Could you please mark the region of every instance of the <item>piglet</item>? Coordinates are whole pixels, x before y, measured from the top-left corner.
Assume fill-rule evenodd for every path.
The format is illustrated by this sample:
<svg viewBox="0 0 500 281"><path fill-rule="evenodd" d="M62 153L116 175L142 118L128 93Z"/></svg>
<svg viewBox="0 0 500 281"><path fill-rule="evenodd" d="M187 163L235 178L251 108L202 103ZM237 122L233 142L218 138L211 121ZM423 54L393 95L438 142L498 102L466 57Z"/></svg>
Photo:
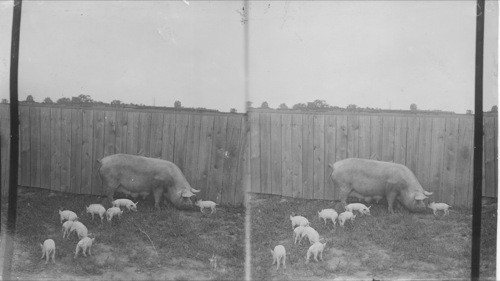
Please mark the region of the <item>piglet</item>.
<svg viewBox="0 0 500 281"><path fill-rule="evenodd" d="M43 260L44 256L46 257L46 261L45 264L47 264L51 256L53 262L55 263L55 253L56 249L55 248L55 244L54 240L50 239L46 239L43 244L44 245L40 244L40 245L42 252L42 258Z"/></svg>
<svg viewBox="0 0 500 281"><path fill-rule="evenodd" d="M356 216L352 212L348 211L344 211L346 212L341 213L338 218L339 222L339 224L343 227L346 221L349 220L353 221Z"/></svg>
<svg viewBox="0 0 500 281"><path fill-rule="evenodd" d="M294 244L298 244L296 243L300 240L299 239L301 240L303 233L303 232L305 228L304 226L299 226L294 229L293 239L294 237ZM300 242L299 243L300 245Z"/></svg>
<svg viewBox="0 0 500 281"><path fill-rule="evenodd" d="M336 223L336 219L338 218L338 213L333 209L323 209L320 213L318 210L318 216L319 218L324 220L325 226L327 222L327 219L331 219L332 222L335 227Z"/></svg>
<svg viewBox="0 0 500 281"><path fill-rule="evenodd" d="M113 207L122 207L122 206L127 208L127 210L131 211L137 211L137 206L138 202L134 203L131 200L127 199L117 199L112 202Z"/></svg>
<svg viewBox="0 0 500 281"><path fill-rule="evenodd" d="M67 235L69 239L69 233L72 226L74 222L75 221L67 221L63 223L62 227L63 235L63 240Z"/></svg>
<svg viewBox="0 0 500 281"><path fill-rule="evenodd" d="M301 216L294 216L290 215L290 219L292 224L292 228L295 228L295 226L308 226L309 224L309 222L305 217Z"/></svg>
<svg viewBox="0 0 500 281"><path fill-rule="evenodd" d="M80 249L82 249L83 254L86 258L87 255L86 254L87 248L88 250L89 255L91 255L91 248L95 238L83 237L78 243L76 247L75 254L74 258L77 258L78 254Z"/></svg>
<svg viewBox="0 0 500 281"><path fill-rule="evenodd" d="M444 211L444 215L448 215L449 214L449 210L448 210L451 206L445 203L437 203L433 202L428 204L428 208L432 209L434 215L437 215L437 211L440 210Z"/></svg>
<svg viewBox="0 0 500 281"><path fill-rule="evenodd" d="M321 260L323 260L322 255L324 249L326 245L326 241L325 243L322 243L318 241L310 246L307 252L306 259L306 264L309 263L310 256L313 255L314 258L317 263L318 261L317 257L319 253L320 259Z"/></svg>
<svg viewBox="0 0 500 281"><path fill-rule="evenodd" d="M348 211L352 212L357 211L361 214L366 215L371 215L370 212L371 205L370 207L368 207L361 203L352 203L345 206L345 210Z"/></svg>
<svg viewBox="0 0 500 281"><path fill-rule="evenodd" d="M211 214L215 212L216 212L216 206L219 205L212 201L205 201L199 200L195 202L195 205L200 207L200 210L203 214L203 210L206 208L210 208L211 210Z"/></svg>
<svg viewBox="0 0 500 281"><path fill-rule="evenodd" d="M111 207L106 211L106 215L108 222L112 222L111 221L114 216L122 217L121 216L123 212L120 208L116 207Z"/></svg>
<svg viewBox="0 0 500 281"><path fill-rule="evenodd" d="M303 237L308 237L308 239L311 245L319 241L319 233L313 228L309 226L306 226L303 231L301 237L299 241L299 245Z"/></svg>
<svg viewBox="0 0 500 281"><path fill-rule="evenodd" d="M87 207L86 208L87 213L91 213L92 217L92 221L94 218L94 214L98 214L101 219L101 223L102 223L104 215L104 214L106 211L106 209L100 204L92 204Z"/></svg>
<svg viewBox="0 0 500 281"><path fill-rule="evenodd" d="M77 234L79 239L81 239L88 236L88 230L86 226L83 223L76 221L71 225L67 238L69 238L69 237L73 231L76 231Z"/></svg>
<svg viewBox="0 0 500 281"><path fill-rule="evenodd" d="M64 220L76 221L78 219L77 215L73 212L69 210L65 210L63 211L59 210L60 219L61 223L62 224Z"/></svg>
<svg viewBox="0 0 500 281"><path fill-rule="evenodd" d="M274 250L270 250L273 256L273 261L272 265L275 265L273 264L277 263L277 269L279 269L280 261L281 261L283 268L286 268L286 251L283 245L278 245L276 246L275 246Z"/></svg>

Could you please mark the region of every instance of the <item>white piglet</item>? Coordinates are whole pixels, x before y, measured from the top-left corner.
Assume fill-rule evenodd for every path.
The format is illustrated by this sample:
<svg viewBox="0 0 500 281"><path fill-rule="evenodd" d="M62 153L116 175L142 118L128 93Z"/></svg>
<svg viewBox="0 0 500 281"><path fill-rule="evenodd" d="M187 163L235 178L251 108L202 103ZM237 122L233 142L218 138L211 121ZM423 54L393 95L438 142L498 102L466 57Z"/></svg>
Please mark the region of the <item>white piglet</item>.
<svg viewBox="0 0 500 281"><path fill-rule="evenodd" d="M59 210L60 219L61 223L62 224L64 220L76 221L78 219L77 214L69 210L65 210L63 211Z"/></svg>
<svg viewBox="0 0 500 281"><path fill-rule="evenodd" d="M206 208L210 208L211 210L211 214L215 212L216 212L216 208L217 204L215 202L211 201L205 201L199 200L195 202L195 205L200 207L200 210L203 214L203 210Z"/></svg>
<svg viewBox="0 0 500 281"><path fill-rule="evenodd" d="M299 245L303 237L307 237L311 245L317 242L319 242L319 233L313 228L309 226L306 226L303 231L302 234L301 239L300 237L299 243Z"/></svg>
<svg viewBox="0 0 500 281"><path fill-rule="evenodd" d="M309 225L309 221L305 217L301 216L294 216L290 215L290 219L292 224L292 228L295 228L295 226L307 226Z"/></svg>
<svg viewBox="0 0 500 281"><path fill-rule="evenodd" d="M106 212L106 216L109 223L115 215L116 216L121 217L121 216L123 212L120 208L116 207L110 207Z"/></svg>
<svg viewBox="0 0 500 281"><path fill-rule="evenodd" d="M370 212L371 205L370 207L368 207L361 203L352 203L345 206L345 210L348 211L352 212L357 211L361 214L366 215L371 215Z"/></svg>
<svg viewBox="0 0 500 281"><path fill-rule="evenodd" d="M333 209L323 209L320 213L318 210L318 216L319 218L324 220L325 226L327 223L327 219L330 219L335 227L336 223L336 221L338 217L338 213Z"/></svg>
<svg viewBox="0 0 500 281"><path fill-rule="evenodd" d="M87 254L86 256L87 249L90 256L91 254L91 248L95 238L83 237L78 243L76 247L75 254L74 258L77 258L78 254L80 249L82 249L83 254L86 258Z"/></svg>
<svg viewBox="0 0 500 281"><path fill-rule="evenodd" d="M104 216L105 211L106 213L106 209L100 204L92 204L87 207L86 208L87 213L90 213L92 216L92 220L94 220L94 215L97 214L101 219L101 223L102 223Z"/></svg>
<svg viewBox="0 0 500 281"><path fill-rule="evenodd" d="M299 226L294 229L293 239L294 237L294 244L297 244L298 241L301 240L303 233L303 232L305 229L305 227L303 226Z"/></svg>
<svg viewBox="0 0 500 281"><path fill-rule="evenodd" d="M45 255L46 259L45 264L47 264L51 256L53 262L55 263L55 253L56 249L55 248L55 244L54 240L50 239L46 239L43 244L40 244L42 252L42 256L41 258L43 259Z"/></svg>
<svg viewBox="0 0 500 281"><path fill-rule="evenodd" d="M444 215L448 215L449 214L449 210L448 210L451 206L445 203L437 203L433 202L428 204L428 208L432 209L434 215L437 215L437 211L440 210L444 212Z"/></svg>
<svg viewBox="0 0 500 281"><path fill-rule="evenodd" d="M320 260L323 260L322 254L324 249L326 245L326 241L325 243L322 243L318 241L310 246L307 252L306 259L306 264L309 263L310 256L313 255L314 258L317 263L318 261L317 257L319 253Z"/></svg>
<svg viewBox="0 0 500 281"><path fill-rule="evenodd" d="M349 220L353 221L356 216L352 212L348 211L344 211L346 212L341 213L338 218L339 222L339 224L343 227L346 221Z"/></svg>
<svg viewBox="0 0 500 281"><path fill-rule="evenodd" d="M77 234L79 239L81 239L88 236L88 230L86 226L83 223L76 221L71 225L67 238L69 238L69 237L73 231L76 231Z"/></svg>
<svg viewBox="0 0 500 281"><path fill-rule="evenodd" d="M74 222L75 221L67 221L63 223L62 227L63 235L63 240L67 235L69 238L69 233L72 226Z"/></svg>
<svg viewBox="0 0 500 281"><path fill-rule="evenodd" d="M273 256L273 266L276 262L277 264L277 269L279 269L280 262L280 260L283 267L284 268L286 268L286 251L284 247L285 246L280 245L276 245L273 251L272 249L271 252Z"/></svg>
<svg viewBox="0 0 500 281"><path fill-rule="evenodd" d="M117 199L112 202L113 207L122 207L122 206L127 208L127 210L137 211L137 206L138 202L134 203L130 200L128 199Z"/></svg>

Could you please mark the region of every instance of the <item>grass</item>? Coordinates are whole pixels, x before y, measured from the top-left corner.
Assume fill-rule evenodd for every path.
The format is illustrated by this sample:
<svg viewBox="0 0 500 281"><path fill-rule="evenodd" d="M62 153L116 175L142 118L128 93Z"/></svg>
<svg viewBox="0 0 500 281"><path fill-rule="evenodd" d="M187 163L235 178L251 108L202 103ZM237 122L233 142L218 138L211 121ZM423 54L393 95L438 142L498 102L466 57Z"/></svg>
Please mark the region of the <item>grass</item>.
<svg viewBox="0 0 500 281"><path fill-rule="evenodd" d="M169 205L163 206L160 212L154 210L151 197L139 203L137 212L124 211L122 217L109 223L105 219L102 225L98 216L93 220L85 211L85 207L92 203L103 203L104 198L90 195L73 195L32 188L21 188L19 194L14 257L12 271L12 276L30 277L45 276L59 278L70 276L87 277L93 279L111 279L110 273L134 268L137 280L163 279L167 271L173 279L183 280L202 279L225 280L243 279L244 242L244 208L219 207L214 215L202 215L198 209L180 211ZM70 209L77 213L81 222L86 225L89 231L96 239L92 248L92 257L86 258L80 255L75 260L73 256L78 240L74 232L69 240L63 239L58 209ZM40 243L49 238L56 242L56 265L45 265L41 257ZM215 256L221 261L217 267L210 266L210 258Z"/></svg>
<svg viewBox="0 0 500 281"><path fill-rule="evenodd" d="M318 218L317 211L326 208L334 208L339 212L341 207L334 202L325 200L308 200L269 195L252 194L250 199L252 254L252 278L256 280L281 280L318 278L330 279L340 276L383 279L418 278L426 279L433 278L470 278L471 210L454 208L447 217L435 217L431 210L423 213L410 213L404 210L397 210L395 214L388 214L386 205L374 205L371 209L372 216L357 216L353 224L346 223L346 227L332 227L331 220L327 226ZM292 212L307 217L312 225L327 242L323 262L305 264L305 256L309 245L308 241L303 240L302 245L294 245L292 237L292 229L289 216ZM496 219L491 216L483 216L483 241L488 241L489 247L483 243L482 254L482 262L485 266L481 272L481 277L495 279L495 243L491 242L496 239ZM286 247L288 266L286 270L276 270L276 266L271 266L272 258L269 250L279 243Z"/></svg>

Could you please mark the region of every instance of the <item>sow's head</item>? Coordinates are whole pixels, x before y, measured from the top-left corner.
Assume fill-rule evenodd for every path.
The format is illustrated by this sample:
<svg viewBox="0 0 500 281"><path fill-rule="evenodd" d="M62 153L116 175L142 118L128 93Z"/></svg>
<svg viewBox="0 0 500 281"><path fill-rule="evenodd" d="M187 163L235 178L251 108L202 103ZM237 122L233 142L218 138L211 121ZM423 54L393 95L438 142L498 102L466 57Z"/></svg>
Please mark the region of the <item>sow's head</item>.
<svg viewBox="0 0 500 281"><path fill-rule="evenodd" d="M191 187L186 187L172 194L168 194L168 195L170 202L174 204L176 208L181 209L189 209L194 207L193 200L197 199L196 198L196 193L200 192L200 190L197 190Z"/></svg>
<svg viewBox="0 0 500 281"><path fill-rule="evenodd" d="M403 195L398 198L401 202L407 208L411 211L421 212L425 211L426 207L424 200L428 198L431 194L432 196L433 192L428 192L424 190L422 192L420 191L411 192L405 196Z"/></svg>

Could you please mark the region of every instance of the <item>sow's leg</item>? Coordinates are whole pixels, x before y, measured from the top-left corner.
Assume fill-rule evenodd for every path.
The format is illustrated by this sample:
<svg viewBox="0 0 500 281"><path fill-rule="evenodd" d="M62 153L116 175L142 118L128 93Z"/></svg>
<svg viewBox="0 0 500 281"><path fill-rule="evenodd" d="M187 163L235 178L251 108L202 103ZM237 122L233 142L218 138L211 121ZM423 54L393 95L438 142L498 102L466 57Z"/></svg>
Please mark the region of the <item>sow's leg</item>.
<svg viewBox="0 0 500 281"><path fill-rule="evenodd" d="M163 188L159 187L161 188L155 188L153 191L154 198L155 204L155 209L158 211L160 211L160 207L159 205L160 199L162 195L163 191Z"/></svg>
<svg viewBox="0 0 500 281"><path fill-rule="evenodd" d="M388 204L388 211L392 214L394 213L393 206L394 203L397 195L395 192L389 192L386 196Z"/></svg>

